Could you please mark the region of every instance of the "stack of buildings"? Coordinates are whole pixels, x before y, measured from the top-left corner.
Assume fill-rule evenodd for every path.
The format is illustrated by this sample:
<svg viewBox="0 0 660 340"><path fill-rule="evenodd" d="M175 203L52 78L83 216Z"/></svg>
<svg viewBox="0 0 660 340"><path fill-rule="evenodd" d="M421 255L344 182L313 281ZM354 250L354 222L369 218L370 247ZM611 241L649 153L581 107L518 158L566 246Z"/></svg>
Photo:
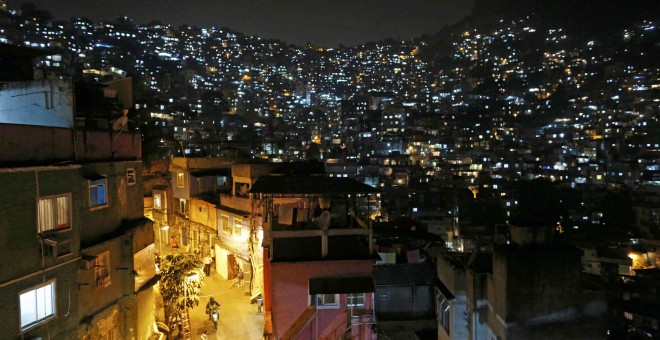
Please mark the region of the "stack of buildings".
<svg viewBox="0 0 660 340"><path fill-rule="evenodd" d="M0 210L3 217L0 228L4 261L0 262L0 297L2 301L0 331L7 338L109 339L124 338L146 339L155 335L154 289L154 241L151 221L144 217L140 134L127 126L127 121L118 116L94 117L93 125L75 111L75 93L72 80L67 78L34 78L32 59L40 53L28 49L3 50L1 60L11 60L11 65L3 65L0 93L0 132L2 139L0 150L0 185L5 193L0 200Z"/></svg>

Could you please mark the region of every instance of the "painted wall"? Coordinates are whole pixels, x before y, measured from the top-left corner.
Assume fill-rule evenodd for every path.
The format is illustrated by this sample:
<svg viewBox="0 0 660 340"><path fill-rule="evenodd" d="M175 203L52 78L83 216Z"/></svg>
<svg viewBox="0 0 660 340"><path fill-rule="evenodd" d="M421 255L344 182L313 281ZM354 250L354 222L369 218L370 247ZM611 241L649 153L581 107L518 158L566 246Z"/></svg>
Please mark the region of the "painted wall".
<svg viewBox="0 0 660 340"><path fill-rule="evenodd" d="M68 128L73 128L73 85L71 79L64 79L54 78L31 81L6 83L0 85L0 123L45 126Z"/></svg>
<svg viewBox="0 0 660 340"><path fill-rule="evenodd" d="M287 330L309 305L309 290L308 283L310 278L341 276L372 276L373 260L363 261L340 261L285 263L271 263L271 305L274 326L280 337ZM318 317L318 332L319 336L331 331L340 323L345 320L345 308L331 309L319 310ZM306 332L312 332L308 325Z"/></svg>

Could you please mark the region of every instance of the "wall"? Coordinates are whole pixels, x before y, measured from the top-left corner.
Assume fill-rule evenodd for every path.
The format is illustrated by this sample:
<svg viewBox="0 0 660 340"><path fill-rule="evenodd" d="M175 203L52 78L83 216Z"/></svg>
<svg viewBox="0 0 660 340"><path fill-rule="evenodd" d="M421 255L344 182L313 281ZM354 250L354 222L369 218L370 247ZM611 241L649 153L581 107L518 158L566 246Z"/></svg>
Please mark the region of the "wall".
<svg viewBox="0 0 660 340"><path fill-rule="evenodd" d="M252 200L248 198L239 197L225 194L220 194L219 196L220 200L220 204L227 207L249 213L252 211Z"/></svg>
<svg viewBox="0 0 660 340"><path fill-rule="evenodd" d="M73 85L71 79L64 79L54 78L31 81L0 84L0 123L10 124L33 125L69 128L73 128Z"/></svg>
<svg viewBox="0 0 660 340"><path fill-rule="evenodd" d="M405 320L429 318L435 318L434 299L432 292L432 283L436 275L436 266L432 263L420 263L418 264L404 264L378 265L374 267L375 297L375 307L378 318L384 320Z"/></svg>
<svg viewBox="0 0 660 340"><path fill-rule="evenodd" d="M134 161L141 158L141 137L139 133L123 132L119 134L108 131L75 131L75 151L73 146L74 142L73 130L65 128L7 124L0 124L0 136L3 136L3 141L0 145L1 163L10 165L15 164L21 165L26 164L53 164L68 161L76 161L89 160L98 161L110 159L123 160L129 159Z"/></svg>
<svg viewBox="0 0 660 340"><path fill-rule="evenodd" d="M142 220L144 215L141 181L141 161L128 161L126 162L100 163L92 163L82 168L80 176L82 189L82 196L78 199L82 201L79 213L81 224L81 240L84 245L94 244L103 241L127 221ZM107 176L107 207L90 208L88 183L82 176L86 173L94 173ZM135 169L137 178L136 184L128 185L126 181L126 171L129 168Z"/></svg>
<svg viewBox="0 0 660 340"><path fill-rule="evenodd" d="M155 299L155 295L153 287L150 287L137 293L137 324L136 339L151 339L154 332L153 326L155 322L154 307L156 304Z"/></svg>
<svg viewBox="0 0 660 340"><path fill-rule="evenodd" d="M365 261L332 261L322 262L277 263L271 264L271 272L270 289L272 308L273 321L277 334L282 336L309 305L309 296L308 283L310 278L338 276L371 276L374 261L367 260ZM345 309L327 309L318 313L318 328L320 337L327 331L331 331L331 325L338 319L345 320ZM308 327L307 332L311 332Z"/></svg>
<svg viewBox="0 0 660 340"><path fill-rule="evenodd" d="M39 171L23 169L16 169L0 170L0 217L0 254L6 258L11 257L13 261L0 261L0 284L37 271L43 266L48 267L65 262L78 256L79 248L79 232L84 226L78 214L81 205L80 198L85 192L82 186L79 166L67 166L58 168L39 168ZM56 234L59 239L70 239L72 254L63 258L54 258L50 256L45 256L42 263L42 248L38 233L37 210L37 197L59 194L71 193L72 214L71 219L72 229Z"/></svg>
<svg viewBox="0 0 660 340"><path fill-rule="evenodd" d="M215 246L216 262L215 260L216 271L222 278L227 280L230 279L229 271L229 267L227 257L230 253L225 249L216 244Z"/></svg>
<svg viewBox="0 0 660 340"><path fill-rule="evenodd" d="M26 339L32 336L39 336L45 339L69 339L77 339L76 332L78 325L77 291L76 274L78 267L78 262L72 262L54 270L48 271L43 275L37 275L7 286L0 287L0 324L0 333L3 339L15 339L20 338L20 317L19 296L20 292L27 290L48 280L55 279L56 297L56 313L57 317L24 333ZM21 257L11 257L18 261Z"/></svg>
<svg viewBox="0 0 660 340"><path fill-rule="evenodd" d="M131 274L133 270L133 264L132 249L129 236L124 235L104 243L83 250L84 255L97 256L104 253L105 251L109 251L109 268L110 282L109 286L97 288L96 281L95 268L80 270L78 274L78 280L80 287L78 292L80 300L79 308L81 316L93 315L99 312L99 308L116 303L122 296L127 295L134 291L134 280Z"/></svg>

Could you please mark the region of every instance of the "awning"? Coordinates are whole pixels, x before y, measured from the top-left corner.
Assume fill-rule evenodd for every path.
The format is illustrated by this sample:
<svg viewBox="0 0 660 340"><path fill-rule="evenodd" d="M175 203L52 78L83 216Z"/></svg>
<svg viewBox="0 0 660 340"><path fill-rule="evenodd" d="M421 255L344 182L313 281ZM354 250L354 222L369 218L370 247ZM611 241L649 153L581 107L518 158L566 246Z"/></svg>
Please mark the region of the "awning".
<svg viewBox="0 0 660 340"><path fill-rule="evenodd" d="M202 177L215 176L223 176L227 177L230 176L231 169L229 168L219 168L217 169L209 169L192 171L190 172L191 176L198 178Z"/></svg>
<svg viewBox="0 0 660 340"><path fill-rule="evenodd" d="M309 279L309 295L322 294L338 294L357 293L374 292L374 285L372 277L327 277L323 278L313 278Z"/></svg>
<svg viewBox="0 0 660 340"><path fill-rule="evenodd" d="M87 173L83 173L82 177L85 179L92 181L94 181L106 178L107 176L102 175L95 172L85 172Z"/></svg>

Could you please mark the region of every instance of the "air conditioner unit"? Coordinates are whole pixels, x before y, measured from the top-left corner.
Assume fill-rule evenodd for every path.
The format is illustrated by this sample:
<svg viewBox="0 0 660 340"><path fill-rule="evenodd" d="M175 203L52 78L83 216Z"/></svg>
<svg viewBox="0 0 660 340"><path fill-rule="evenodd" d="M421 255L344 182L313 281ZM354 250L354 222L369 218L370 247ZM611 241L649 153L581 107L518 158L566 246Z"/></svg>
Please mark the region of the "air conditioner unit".
<svg viewBox="0 0 660 340"><path fill-rule="evenodd" d="M71 244L70 239L59 240L52 238L44 238L43 241L45 248L45 255L54 257L59 258L57 257L62 257L68 255L72 253L71 248Z"/></svg>
<svg viewBox="0 0 660 340"><path fill-rule="evenodd" d="M79 269L82 270L89 270L94 268L95 266L96 260L96 256L86 255L85 255L81 257Z"/></svg>

